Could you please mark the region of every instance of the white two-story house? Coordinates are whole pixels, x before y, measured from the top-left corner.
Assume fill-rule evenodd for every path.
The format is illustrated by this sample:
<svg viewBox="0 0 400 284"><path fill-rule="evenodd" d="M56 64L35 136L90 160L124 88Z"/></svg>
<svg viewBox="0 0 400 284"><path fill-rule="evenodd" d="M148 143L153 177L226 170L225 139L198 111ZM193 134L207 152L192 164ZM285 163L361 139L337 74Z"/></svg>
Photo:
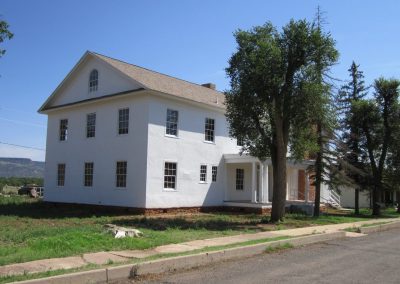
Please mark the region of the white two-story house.
<svg viewBox="0 0 400 284"><path fill-rule="evenodd" d="M76 65L42 106L38 112L48 115L44 200L51 202L74 203L127 207L148 210L173 208L244 207L262 209L269 208L272 197L272 169L270 160L262 161L248 155L239 155L240 149L235 139L230 138L225 113L224 94L215 90L215 84L200 85L192 83L91 52L86 52ZM313 200L312 191L306 174L307 162L288 164L287 200L302 201ZM328 190L324 188L321 201L329 195Z"/></svg>

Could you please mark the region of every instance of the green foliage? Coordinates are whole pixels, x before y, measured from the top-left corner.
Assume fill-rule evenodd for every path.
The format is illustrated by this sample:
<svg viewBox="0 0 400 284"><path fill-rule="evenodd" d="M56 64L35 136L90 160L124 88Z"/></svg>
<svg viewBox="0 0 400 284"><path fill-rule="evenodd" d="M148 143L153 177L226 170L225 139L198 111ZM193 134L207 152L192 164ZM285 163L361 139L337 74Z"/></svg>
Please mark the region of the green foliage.
<svg viewBox="0 0 400 284"><path fill-rule="evenodd" d="M13 37L13 32L12 34L9 30L9 26L7 22L3 20L0 20L0 44L4 42L5 40L10 39ZM0 48L0 58L4 55L6 51L5 50Z"/></svg>
<svg viewBox="0 0 400 284"><path fill-rule="evenodd" d="M381 193L385 190L390 183L385 183L385 177L388 177L387 173L393 171L387 166L392 165L396 166L396 159L398 148L398 135L400 127L400 118L399 91L400 81L393 79L378 78L374 84L374 99L370 100L362 100L355 103L353 107L354 116L354 120L361 131L363 137L362 142L362 146L364 150L368 155L368 159L372 175L373 196L373 215L380 215L379 205Z"/></svg>
<svg viewBox="0 0 400 284"><path fill-rule="evenodd" d="M284 192L286 187L285 170L287 151L290 146L291 156L298 159L303 159L306 153L317 148L312 121L321 117L327 112L325 92L326 85L322 84L320 80L323 76L337 60L338 56L334 41L328 33L324 33L319 25L302 20L297 21L291 20L280 32L270 23L255 27L248 31L238 30L235 34L237 49L229 61L229 66L226 71L230 79L231 89L226 92L227 117L230 127L230 135L243 141L243 151L263 160L267 157L271 157L274 170L274 187L272 215L273 221L277 221L284 216Z"/></svg>
<svg viewBox="0 0 400 284"><path fill-rule="evenodd" d="M393 129L393 141L389 148L387 160L387 166L384 172L383 182L385 183L390 190L396 191L398 195L400 191L400 124L396 124L397 128ZM400 120L400 113L397 117L398 120ZM397 199L397 200L399 204L399 199ZM400 213L400 206L399 211Z"/></svg>
<svg viewBox="0 0 400 284"><path fill-rule="evenodd" d="M236 53L230 59L229 66L226 70L230 78L231 90L227 92L227 118L231 126L230 133L233 137L242 138L244 142L244 150L257 157L264 158L271 156L271 147L276 130L275 117L278 115L285 119L285 126L290 133L286 142L290 142L293 152L303 159L305 150L311 147L314 139L309 139L312 128L307 119L325 111L320 108L321 100L319 96L321 86L314 83L315 72L311 71L317 54L322 54L321 59L322 72L326 72L336 61L338 54L334 47L334 40L328 35L323 33L305 20L297 21L292 20L280 34L271 23L255 27L248 31L238 30L235 35L238 46Z"/></svg>
<svg viewBox="0 0 400 284"><path fill-rule="evenodd" d="M35 184L39 186L43 186L43 178L29 178L11 177L7 177L9 178L4 177L0 177L0 193L5 185L12 186L21 186L29 184Z"/></svg>
<svg viewBox="0 0 400 284"><path fill-rule="evenodd" d="M350 79L348 83L342 86L339 91L336 100L336 104L339 116L340 127L339 132L340 141L337 145L337 151L339 158L337 171L333 173L333 177L341 177L341 183L338 185L346 185L355 189L355 202L354 206L357 213L359 210L359 191L369 189L370 169L368 162L368 154L362 146L363 142L363 137L355 115L355 108L358 102L364 99L367 94L368 89L365 85L363 72L359 70L359 66L353 61L349 70Z"/></svg>

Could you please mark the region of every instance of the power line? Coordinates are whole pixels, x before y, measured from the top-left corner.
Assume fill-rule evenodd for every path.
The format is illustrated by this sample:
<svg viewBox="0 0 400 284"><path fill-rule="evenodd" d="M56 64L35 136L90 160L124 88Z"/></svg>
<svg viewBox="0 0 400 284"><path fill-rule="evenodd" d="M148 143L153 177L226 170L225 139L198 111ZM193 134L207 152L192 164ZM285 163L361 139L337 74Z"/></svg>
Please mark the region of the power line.
<svg viewBox="0 0 400 284"><path fill-rule="evenodd" d="M31 126L43 128L46 128L46 126L41 124L26 122L17 120L9 119L1 117L0 116L0 120L1 120L13 123L26 125Z"/></svg>
<svg viewBox="0 0 400 284"><path fill-rule="evenodd" d="M34 116L38 115L38 113L30 111L18 109L16 109L0 106L0 111L4 110L10 112L21 113L28 114Z"/></svg>
<svg viewBox="0 0 400 284"><path fill-rule="evenodd" d="M12 146L23 148L32 149L41 151L45 151L45 149L41 148L34 147L21 145L9 143L3 142L0 141L0 145L1 144Z"/></svg>

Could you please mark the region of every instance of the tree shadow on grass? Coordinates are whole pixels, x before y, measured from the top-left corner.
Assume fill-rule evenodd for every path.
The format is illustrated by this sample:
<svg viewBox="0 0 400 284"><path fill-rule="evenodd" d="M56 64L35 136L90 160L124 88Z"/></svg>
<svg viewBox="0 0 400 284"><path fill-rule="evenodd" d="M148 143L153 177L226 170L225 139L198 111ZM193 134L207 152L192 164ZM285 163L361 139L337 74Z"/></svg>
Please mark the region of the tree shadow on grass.
<svg viewBox="0 0 400 284"><path fill-rule="evenodd" d="M6 201L3 199L0 205L0 216L10 216L25 217L41 219L51 219L74 218L83 218L95 216L97 217L106 216L123 216L136 214L130 208L110 207L112 206L106 207L93 205L75 204L53 203L44 202L40 200L32 200L28 199L24 200L19 199Z"/></svg>
<svg viewBox="0 0 400 284"><path fill-rule="evenodd" d="M142 228L154 230L163 231L168 229L191 230L200 230L204 229L214 231L239 230L249 229L253 229L257 230L260 229L256 226L259 222L259 220L250 220L244 221L225 219L212 218L214 219L206 218L207 219L195 218L186 218L178 217L174 218L156 217L141 217L143 218L114 220L112 223L119 226L128 227Z"/></svg>
<svg viewBox="0 0 400 284"><path fill-rule="evenodd" d="M261 219L257 218L234 218L236 214L232 213L232 217L230 217L228 212L222 214L216 213L212 216L204 217L176 217L172 215L164 216L143 216L141 212L137 212L133 209L127 208L78 204L51 203L33 199L16 197L17 198L4 199L4 197L0 197L0 216L11 216L38 219L55 219L74 218L107 217L114 217L112 223L119 226L142 228L161 231L169 229L176 229L187 230L191 229L198 230L204 229L218 231L233 230L258 229L257 225Z"/></svg>

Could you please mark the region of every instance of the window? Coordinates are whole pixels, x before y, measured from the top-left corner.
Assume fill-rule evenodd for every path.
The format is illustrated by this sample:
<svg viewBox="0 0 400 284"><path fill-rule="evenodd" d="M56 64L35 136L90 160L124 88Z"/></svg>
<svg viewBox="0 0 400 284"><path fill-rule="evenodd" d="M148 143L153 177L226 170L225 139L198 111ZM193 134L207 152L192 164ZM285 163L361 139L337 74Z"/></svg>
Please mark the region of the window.
<svg viewBox="0 0 400 284"><path fill-rule="evenodd" d="M243 146L244 144L243 138L239 137L238 139L237 137L237 146Z"/></svg>
<svg viewBox="0 0 400 284"><path fill-rule="evenodd" d="M216 182L217 180L217 166L212 166L212 182Z"/></svg>
<svg viewBox="0 0 400 284"><path fill-rule="evenodd" d="M167 135L178 136L178 111L174 110L167 109L166 129L166 133Z"/></svg>
<svg viewBox="0 0 400 284"><path fill-rule="evenodd" d="M127 162L125 161L118 161L116 165L116 187L126 187L127 169Z"/></svg>
<svg viewBox="0 0 400 284"><path fill-rule="evenodd" d="M84 186L88 187L92 187L93 185L93 181L94 163L92 162L87 162L89 163L85 163L84 176Z"/></svg>
<svg viewBox="0 0 400 284"><path fill-rule="evenodd" d="M214 133L215 123L214 119L208 118L206 118L205 121L205 141L214 142Z"/></svg>
<svg viewBox="0 0 400 284"><path fill-rule="evenodd" d="M172 162L165 162L164 169L164 188L167 189L176 189L176 182L177 168L177 164Z"/></svg>
<svg viewBox="0 0 400 284"><path fill-rule="evenodd" d="M57 185L60 186L64 186L65 182L65 168L66 168L65 164L58 164L57 173Z"/></svg>
<svg viewBox="0 0 400 284"><path fill-rule="evenodd" d="M87 120L86 133L86 137L89 138L95 137L96 121L96 113L90 113L92 114L87 114Z"/></svg>
<svg viewBox="0 0 400 284"><path fill-rule="evenodd" d="M118 130L118 134L128 134L129 128L129 108L119 109L119 115L118 122L119 120Z"/></svg>
<svg viewBox="0 0 400 284"><path fill-rule="evenodd" d="M89 93L94 92L98 90L98 71L95 69L91 71L89 78Z"/></svg>
<svg viewBox="0 0 400 284"><path fill-rule="evenodd" d="M68 119L62 119L60 120L59 133L59 140L61 141L65 141L67 140L68 132Z"/></svg>
<svg viewBox="0 0 400 284"><path fill-rule="evenodd" d="M201 182L205 183L207 180L207 165L201 165L200 168L200 182Z"/></svg>
<svg viewBox="0 0 400 284"><path fill-rule="evenodd" d="M236 190L243 190L244 188L244 169L236 169Z"/></svg>

